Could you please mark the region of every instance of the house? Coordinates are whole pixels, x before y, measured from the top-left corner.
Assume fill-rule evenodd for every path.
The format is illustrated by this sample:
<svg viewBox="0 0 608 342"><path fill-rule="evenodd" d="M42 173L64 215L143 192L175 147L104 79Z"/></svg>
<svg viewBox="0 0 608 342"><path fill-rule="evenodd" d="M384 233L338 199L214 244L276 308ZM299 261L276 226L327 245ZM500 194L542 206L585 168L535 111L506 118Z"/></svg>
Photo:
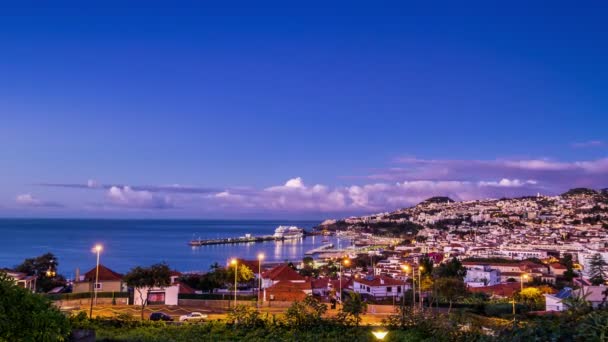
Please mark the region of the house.
<svg viewBox="0 0 608 342"><path fill-rule="evenodd" d="M500 270L492 269L488 264L483 266L471 266L467 267L467 272L464 281L468 287L474 287L491 286L500 283Z"/></svg>
<svg viewBox="0 0 608 342"><path fill-rule="evenodd" d="M562 301L572 296L572 288L568 287L565 287L556 294L544 294L546 303L545 311L563 311L567 309L567 305Z"/></svg>
<svg viewBox="0 0 608 342"><path fill-rule="evenodd" d="M563 265L559 263L552 263L550 264L549 265L549 270L551 275L558 276L563 276L564 274L567 270L566 266Z"/></svg>
<svg viewBox="0 0 608 342"><path fill-rule="evenodd" d="M12 271L10 270L3 270L7 275L13 279L17 286L28 289L29 290L33 292L35 292L36 280L36 276L32 275L33 276L30 276L25 273Z"/></svg>
<svg viewBox="0 0 608 342"><path fill-rule="evenodd" d="M312 293L313 295L320 296L326 296L329 294L330 290L330 279L328 278L317 278L319 279L314 279L311 281Z"/></svg>
<svg viewBox="0 0 608 342"><path fill-rule="evenodd" d="M593 308L597 308L601 305L606 303L608 300L608 287L600 285L601 286L585 286L579 289L573 291L573 296L583 296L590 303Z"/></svg>
<svg viewBox="0 0 608 342"><path fill-rule="evenodd" d="M101 264L99 265L98 282L96 286L98 292L126 292L126 284L122 281L123 275L112 270ZM94 284L96 278L97 270L95 266L83 276L77 276L76 280L73 286L73 292L76 293L93 292Z"/></svg>
<svg viewBox="0 0 608 342"><path fill-rule="evenodd" d="M134 305L141 305L143 300L147 300L147 305L178 305L178 298L180 293L189 293L187 294L195 293L195 290L185 284L178 281L178 280L182 273L175 271L171 271L170 276L170 285L165 287L139 288L134 288Z"/></svg>
<svg viewBox="0 0 608 342"><path fill-rule="evenodd" d="M264 296L265 300L272 301L301 301L305 299L307 295L312 295L312 287L311 282L298 282L282 281L278 281L268 288L264 289Z"/></svg>
<svg viewBox="0 0 608 342"><path fill-rule="evenodd" d="M262 288L264 289L269 287L281 281L285 281L293 283L302 283L306 282L306 278L302 276L296 271L287 264L282 264L262 273Z"/></svg>
<svg viewBox="0 0 608 342"><path fill-rule="evenodd" d="M363 278L353 279L353 291L360 294L365 297L372 297L375 299L382 299L394 297L402 297L405 287L404 281L399 280L383 276L368 276Z"/></svg>

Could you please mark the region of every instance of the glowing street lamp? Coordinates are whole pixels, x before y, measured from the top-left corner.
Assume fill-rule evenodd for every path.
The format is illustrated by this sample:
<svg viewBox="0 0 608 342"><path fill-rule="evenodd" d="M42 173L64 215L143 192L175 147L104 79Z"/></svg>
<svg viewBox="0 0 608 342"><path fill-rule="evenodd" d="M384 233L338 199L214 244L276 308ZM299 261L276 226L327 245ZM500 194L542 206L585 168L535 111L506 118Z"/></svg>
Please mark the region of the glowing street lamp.
<svg viewBox="0 0 608 342"><path fill-rule="evenodd" d="M424 269L424 267L423 266L419 266L418 271L419 290L419 299L420 307L421 311L423 307L422 293L421 288L421 273Z"/></svg>
<svg viewBox="0 0 608 342"><path fill-rule="evenodd" d="M258 273L259 280L258 295L258 305L259 305L261 293L262 285L261 265L261 263L265 256L263 253L259 253L257 257L258 257L258 264L259 268Z"/></svg>
<svg viewBox="0 0 608 342"><path fill-rule="evenodd" d="M340 262L340 267L339 284L340 302L341 304L342 302L342 264L344 264L344 266L349 266L350 264L350 260L347 258Z"/></svg>
<svg viewBox="0 0 608 342"><path fill-rule="evenodd" d="M377 340L384 340L384 339L388 333L388 331L384 330L375 330L377 331L372 331L372 333Z"/></svg>
<svg viewBox="0 0 608 342"><path fill-rule="evenodd" d="M96 266L96 271L95 282L93 285L94 298L95 299L91 298L90 309L89 317L92 318L93 306L93 301L96 304L97 299L98 285L99 270L100 258L100 254L103 249L103 246L99 244L96 244L92 250L93 253L96 253L97 257Z"/></svg>
<svg viewBox="0 0 608 342"><path fill-rule="evenodd" d="M524 274L520 277L520 281L521 287L520 291L523 291L524 287L524 280L528 281L527 280L529 276L527 275L529 274Z"/></svg>
<svg viewBox="0 0 608 342"><path fill-rule="evenodd" d="M406 280L406 276L404 276L403 288L402 291L402 306L405 306L405 290ZM410 266L406 264L407 265L402 265L401 267L404 272L404 275L406 275L408 274L410 270Z"/></svg>
<svg viewBox="0 0 608 342"><path fill-rule="evenodd" d="M236 258L233 258L230 263L230 264L234 265L235 269L235 274L234 293L234 306L236 309L237 301L237 282L238 266L238 262Z"/></svg>

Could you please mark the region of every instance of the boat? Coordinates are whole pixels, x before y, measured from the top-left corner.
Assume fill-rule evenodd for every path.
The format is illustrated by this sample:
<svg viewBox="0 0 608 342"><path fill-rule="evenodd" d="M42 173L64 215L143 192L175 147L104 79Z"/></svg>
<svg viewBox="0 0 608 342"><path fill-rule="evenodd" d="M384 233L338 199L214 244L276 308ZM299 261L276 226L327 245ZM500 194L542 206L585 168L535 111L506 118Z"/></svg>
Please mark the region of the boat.
<svg viewBox="0 0 608 342"><path fill-rule="evenodd" d="M304 235L304 230L295 226L280 226L275 229L274 238L278 240L297 239L302 238Z"/></svg>

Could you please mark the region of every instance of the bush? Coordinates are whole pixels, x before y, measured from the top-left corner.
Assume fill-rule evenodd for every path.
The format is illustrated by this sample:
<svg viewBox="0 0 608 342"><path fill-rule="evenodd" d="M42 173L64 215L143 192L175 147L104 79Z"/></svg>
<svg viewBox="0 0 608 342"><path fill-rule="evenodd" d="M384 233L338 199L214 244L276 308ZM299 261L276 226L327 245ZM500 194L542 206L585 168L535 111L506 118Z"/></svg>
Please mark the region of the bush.
<svg viewBox="0 0 608 342"><path fill-rule="evenodd" d="M66 340L70 332L70 325L68 319L57 309L52 305L48 299L40 295L34 294L29 291L16 285L11 277L4 272L0 272L0 341L62 341Z"/></svg>

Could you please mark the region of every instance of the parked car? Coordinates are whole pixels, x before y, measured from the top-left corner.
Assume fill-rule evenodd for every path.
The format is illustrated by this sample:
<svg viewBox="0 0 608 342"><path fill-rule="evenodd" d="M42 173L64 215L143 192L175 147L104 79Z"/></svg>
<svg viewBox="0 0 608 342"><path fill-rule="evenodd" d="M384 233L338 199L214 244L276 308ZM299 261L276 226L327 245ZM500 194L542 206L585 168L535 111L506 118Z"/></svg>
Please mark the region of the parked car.
<svg viewBox="0 0 608 342"><path fill-rule="evenodd" d="M162 312L155 312L151 314L149 318L152 321L173 321L173 319L168 315Z"/></svg>
<svg viewBox="0 0 608 342"><path fill-rule="evenodd" d="M208 316L199 312L191 312L193 313L188 313L190 314L180 316L179 320L182 322L190 322L201 321L205 320Z"/></svg>

